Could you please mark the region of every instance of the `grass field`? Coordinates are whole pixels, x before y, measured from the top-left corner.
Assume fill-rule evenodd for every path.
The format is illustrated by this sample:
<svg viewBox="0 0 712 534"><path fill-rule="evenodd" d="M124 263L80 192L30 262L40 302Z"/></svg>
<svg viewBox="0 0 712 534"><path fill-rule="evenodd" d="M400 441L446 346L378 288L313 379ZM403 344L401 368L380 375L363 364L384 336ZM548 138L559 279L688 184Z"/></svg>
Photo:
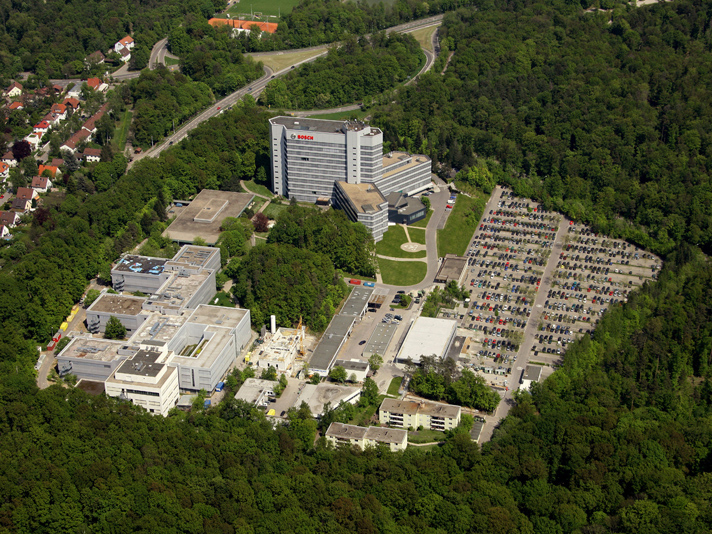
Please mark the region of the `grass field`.
<svg viewBox="0 0 712 534"><path fill-rule="evenodd" d="M427 264L424 262L413 262L389 260L379 258L378 261L382 279L384 284L399 286L408 286L417 284L423 280L427 273Z"/></svg>
<svg viewBox="0 0 712 534"><path fill-rule="evenodd" d="M125 146L128 133L131 121L131 113L127 108L122 115L116 127L114 140L115 148L118 152L123 152Z"/></svg>
<svg viewBox="0 0 712 534"><path fill-rule="evenodd" d="M417 40L421 47L433 52L432 40L432 36L438 28L436 25L431 27L423 28L408 33L411 35Z"/></svg>
<svg viewBox="0 0 712 534"><path fill-rule="evenodd" d="M243 181L245 188L250 192L258 194L266 197L271 199L274 196L265 185L257 184L252 180L249 181Z"/></svg>
<svg viewBox="0 0 712 534"><path fill-rule="evenodd" d="M390 226L388 230L384 235L382 240L376 243L376 253L380 255L401 258L423 258L427 255L426 251L420 251L412 253L404 251L399 247L403 244L408 242L406 236L405 231L400 225Z"/></svg>
<svg viewBox="0 0 712 534"><path fill-rule="evenodd" d="M476 192L476 197L470 197L463 195L458 195L457 200L444 229L438 231L438 256L443 257L447 254L463 255L481 218L488 197L483 192Z"/></svg>
<svg viewBox="0 0 712 534"><path fill-rule="evenodd" d="M270 205L266 207L263 212L268 218L273 219L277 219L280 214L288 208L288 205L275 203L270 203Z"/></svg>
<svg viewBox="0 0 712 534"><path fill-rule="evenodd" d="M261 15L260 20L264 22L279 22L279 16L288 14L295 6L299 4L299 0L248 0L234 4L226 11L234 18L240 18L243 20L249 20L250 13L257 14ZM215 17L222 18L226 18L225 13L215 14ZM256 14L255 19L258 20Z"/></svg>
<svg viewBox="0 0 712 534"><path fill-rule="evenodd" d="M345 120L354 118L357 119L362 120L368 116L370 112L357 109L357 110L337 112L333 113L325 114L316 114L309 117L310 118L329 120Z"/></svg>
<svg viewBox="0 0 712 534"><path fill-rule="evenodd" d="M389 386L387 391L388 395L396 396L397 397L399 393L399 389L401 385L403 377L395 376L392 380Z"/></svg>
<svg viewBox="0 0 712 534"><path fill-rule="evenodd" d="M308 50L310 51L292 52L280 52L273 55L265 55L255 58L256 61L262 61L264 65L277 72L289 67L294 64L321 54L325 54L326 50Z"/></svg>
<svg viewBox="0 0 712 534"><path fill-rule="evenodd" d="M180 63L180 59L167 56L165 58L165 62L166 66L179 65Z"/></svg>
<svg viewBox="0 0 712 534"><path fill-rule="evenodd" d="M410 238L410 242L417 243L424 245L426 244L426 235L424 231L420 229L416 229L412 232L409 227L408 234Z"/></svg>
<svg viewBox="0 0 712 534"><path fill-rule="evenodd" d="M432 208L431 210L429 210L425 218L411 225L409 225L409 228L413 227L418 228L426 228L432 216L433 212Z"/></svg>
<svg viewBox="0 0 712 534"><path fill-rule="evenodd" d="M211 305L230 307L234 308L235 306L231 299L229 295L223 291L218 291L210 302ZM217 299L217 302L214 301Z"/></svg>
<svg viewBox="0 0 712 534"><path fill-rule="evenodd" d="M435 442L444 441L445 437L444 433L439 431L431 430L423 429L425 430L409 432L408 441L412 443L428 443Z"/></svg>

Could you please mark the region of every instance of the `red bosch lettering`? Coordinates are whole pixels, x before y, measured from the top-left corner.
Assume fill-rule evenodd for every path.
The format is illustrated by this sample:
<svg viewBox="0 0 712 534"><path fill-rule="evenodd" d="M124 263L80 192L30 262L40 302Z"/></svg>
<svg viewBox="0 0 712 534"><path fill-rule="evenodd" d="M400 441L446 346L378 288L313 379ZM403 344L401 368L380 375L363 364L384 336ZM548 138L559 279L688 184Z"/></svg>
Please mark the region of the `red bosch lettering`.
<svg viewBox="0 0 712 534"><path fill-rule="evenodd" d="M313 136L301 135L297 135L298 139L309 140L313 140Z"/></svg>

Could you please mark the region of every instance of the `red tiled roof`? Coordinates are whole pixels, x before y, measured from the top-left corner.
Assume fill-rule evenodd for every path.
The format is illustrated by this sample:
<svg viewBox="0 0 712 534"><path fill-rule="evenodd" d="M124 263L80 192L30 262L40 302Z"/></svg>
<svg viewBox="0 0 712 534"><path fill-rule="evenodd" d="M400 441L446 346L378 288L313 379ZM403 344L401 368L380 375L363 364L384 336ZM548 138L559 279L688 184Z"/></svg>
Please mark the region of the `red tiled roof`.
<svg viewBox="0 0 712 534"><path fill-rule="evenodd" d="M71 136L62 146L64 146L71 149L75 149L78 144L90 136L90 132L84 129L80 129L80 130Z"/></svg>
<svg viewBox="0 0 712 534"><path fill-rule="evenodd" d="M59 169L55 166L47 165L39 165L39 169L38 171L41 176L45 171L50 171L51 175L54 177Z"/></svg>
<svg viewBox="0 0 712 534"><path fill-rule="evenodd" d="M0 220L3 224L7 226L13 224L15 224L16 218L17 216L15 212L7 211L0 211Z"/></svg>
<svg viewBox="0 0 712 534"><path fill-rule="evenodd" d="M53 158L50 163L50 166L58 167L64 164L64 160L61 158Z"/></svg>
<svg viewBox="0 0 712 534"><path fill-rule="evenodd" d="M223 25L228 25L234 28L249 30L253 26L258 26L262 31L270 33L275 33L279 24L275 23L254 21L249 21L234 19L227 19L211 18L208 22L211 26L215 27Z"/></svg>
<svg viewBox="0 0 712 534"><path fill-rule="evenodd" d="M15 81L14 80L6 90L6 92L9 92L15 88L17 88L21 90L23 89L23 86L17 82Z"/></svg>
<svg viewBox="0 0 712 534"><path fill-rule="evenodd" d="M3 162L0 162L0 173L4 173L5 172L9 169L9 165Z"/></svg>
<svg viewBox="0 0 712 534"><path fill-rule="evenodd" d="M43 129L47 129L49 128L49 124L45 119L34 126L34 128Z"/></svg>
<svg viewBox="0 0 712 534"><path fill-rule="evenodd" d="M86 158L86 156L101 157L101 149L89 148L85 148L83 154Z"/></svg>
<svg viewBox="0 0 712 534"><path fill-rule="evenodd" d="M51 112L54 113L58 114L62 114L66 112L67 106L64 104L53 104L51 108Z"/></svg>
<svg viewBox="0 0 712 534"><path fill-rule="evenodd" d="M9 105L9 109L12 110L18 109L23 109L24 105L20 102L13 102Z"/></svg>
<svg viewBox="0 0 712 534"><path fill-rule="evenodd" d="M32 182L31 187L33 188L37 188L46 189L48 185L48 177L44 176L34 176Z"/></svg>
<svg viewBox="0 0 712 534"><path fill-rule="evenodd" d="M7 151L2 157L3 160L7 160L9 161L11 160L16 161L16 159L12 151Z"/></svg>
<svg viewBox="0 0 712 534"><path fill-rule="evenodd" d="M67 97L63 102L63 104L76 110L79 107L80 103L78 99L73 97Z"/></svg>
<svg viewBox="0 0 712 534"><path fill-rule="evenodd" d="M16 198L22 200L32 200L35 194L34 190L31 188L23 187L19 187L17 190Z"/></svg>
<svg viewBox="0 0 712 534"><path fill-rule="evenodd" d="M86 82L92 89L96 90L101 86L102 82L99 78L93 77L95 78L89 78Z"/></svg>

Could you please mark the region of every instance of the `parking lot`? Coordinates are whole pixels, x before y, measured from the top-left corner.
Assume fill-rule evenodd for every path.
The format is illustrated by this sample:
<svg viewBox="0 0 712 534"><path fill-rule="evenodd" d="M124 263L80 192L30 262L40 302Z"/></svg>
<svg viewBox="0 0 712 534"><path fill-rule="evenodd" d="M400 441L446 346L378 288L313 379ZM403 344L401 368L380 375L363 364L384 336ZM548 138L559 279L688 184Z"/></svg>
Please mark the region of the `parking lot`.
<svg viewBox="0 0 712 534"><path fill-rule="evenodd" d="M456 310L441 310L441 316L458 318L461 334L467 332L470 347L465 358L460 358L461 364L483 374L490 384L513 388L510 376L518 376L527 363L537 363L552 368L543 374L548 375L561 360L567 346L580 336L590 333L608 308L626 301L631 291L656 275L661 266L659 259L626 242L595 235L590 229L563 218L560 214L546 210L536 202L516 197L509 191L497 188L489 203L467 251L468 265L464 286L472 290L469 305Z"/></svg>

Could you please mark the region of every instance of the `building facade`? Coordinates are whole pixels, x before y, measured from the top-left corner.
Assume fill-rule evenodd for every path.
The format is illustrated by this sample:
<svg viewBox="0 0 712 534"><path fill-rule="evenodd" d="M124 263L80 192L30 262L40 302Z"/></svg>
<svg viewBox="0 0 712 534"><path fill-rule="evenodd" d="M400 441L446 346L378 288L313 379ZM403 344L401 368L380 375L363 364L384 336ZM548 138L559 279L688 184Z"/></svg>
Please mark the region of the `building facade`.
<svg viewBox="0 0 712 534"><path fill-rule="evenodd" d="M426 429L442 431L455 429L460 422L461 406L437 403L429 401L403 401L386 397L379 409L379 423L392 426L416 429L421 426Z"/></svg>
<svg viewBox="0 0 712 534"><path fill-rule="evenodd" d="M351 184L341 181L337 181L335 189L334 201L337 207L345 211L350 221L363 223L373 236L375 242L381 241L388 228L388 203L376 186L367 183L357 184Z"/></svg>
<svg viewBox="0 0 712 534"><path fill-rule="evenodd" d="M375 447L381 445L385 445L393 452L405 450L408 442L408 434L406 430L376 427L362 427L334 422L330 424L325 436L328 442L335 446L344 445L350 447L355 446L363 450L367 447Z"/></svg>

